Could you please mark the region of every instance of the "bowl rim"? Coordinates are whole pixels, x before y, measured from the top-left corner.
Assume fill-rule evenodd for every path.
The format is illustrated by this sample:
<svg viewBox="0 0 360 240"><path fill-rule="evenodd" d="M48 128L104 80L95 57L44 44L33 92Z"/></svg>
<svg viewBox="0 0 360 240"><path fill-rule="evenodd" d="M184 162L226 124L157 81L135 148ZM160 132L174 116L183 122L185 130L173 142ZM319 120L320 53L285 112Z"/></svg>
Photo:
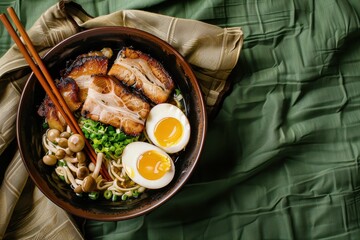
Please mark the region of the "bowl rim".
<svg viewBox="0 0 360 240"><path fill-rule="evenodd" d="M22 91L17 112L16 125L16 130L17 142L21 158L31 179L44 195L51 201L68 213L87 219L105 221L115 221L124 220L147 214L153 210L166 202L170 199L180 190L190 177L199 160L204 145L208 122L204 99L197 79L190 65L180 53L175 48L165 41L150 33L135 28L120 26L105 26L103 27L98 27L81 31L61 41L47 51L42 58L46 60L47 57L52 55L55 50L70 43L82 40L84 37L88 37L116 31L122 31L126 34L132 36L149 39L151 41L160 44L162 50L174 54L179 61L190 82L193 89L198 97L199 109L196 114L201 115L200 118L202 121L202 129L198 129L201 132L200 137L199 149L194 158L194 163L190 165L186 172L182 173L185 177L182 177L180 182L172 187L168 194L164 195L161 199L148 207L139 211L130 212L126 215L112 215L90 212L86 212L86 217L83 213L83 211L76 208L70 203L55 197L55 199L41 186L38 185L36 175L40 173L33 172L33 170L25 160L27 158L21 148L20 135L20 121L21 111L24 106L23 104L24 93L31 81L36 81L33 71L29 76Z"/></svg>

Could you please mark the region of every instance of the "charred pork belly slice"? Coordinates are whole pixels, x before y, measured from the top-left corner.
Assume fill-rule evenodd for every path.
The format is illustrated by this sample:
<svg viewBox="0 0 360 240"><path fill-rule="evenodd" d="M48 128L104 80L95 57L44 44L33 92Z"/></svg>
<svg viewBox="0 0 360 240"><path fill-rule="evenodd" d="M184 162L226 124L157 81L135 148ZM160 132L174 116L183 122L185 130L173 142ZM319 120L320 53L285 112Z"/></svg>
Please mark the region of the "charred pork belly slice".
<svg viewBox="0 0 360 240"><path fill-rule="evenodd" d="M71 111L75 111L79 109L86 98L88 85L92 80L92 74L105 74L107 73L109 57L110 59L113 53L110 48L105 48L100 51L94 51L80 55L71 63L68 62L69 66L61 72L62 78L57 80L56 84L60 92ZM56 109L54 105L47 95L38 110L38 114L43 117L45 117L50 127L55 128L60 130L64 129L66 125L65 121L61 115Z"/></svg>
<svg viewBox="0 0 360 240"><path fill-rule="evenodd" d="M79 94L79 88L76 82L71 78L66 78L59 81L58 80L57 86L66 103L69 107L71 111L75 111L79 109L82 105L82 101L80 101Z"/></svg>
<svg viewBox="0 0 360 240"><path fill-rule="evenodd" d="M174 83L172 79L159 62L143 52L129 48L123 48L119 53L115 61L108 74L115 77L124 83L125 85L133 87L140 92L154 103L156 104L166 102L174 87Z"/></svg>
<svg viewBox="0 0 360 240"><path fill-rule="evenodd" d="M77 85L78 89L77 93L78 99L79 102L83 103L85 100L87 96L88 92L88 88L93 79L93 76L91 75L82 75L84 76L80 76L73 80L76 85ZM63 82L63 80L68 81L68 79L72 79L72 78L67 77L69 78L62 79Z"/></svg>
<svg viewBox="0 0 360 240"><path fill-rule="evenodd" d="M65 131L66 129L66 125L67 125L65 120L62 116L48 96L45 96L45 97L39 108L37 112L39 116L44 117L45 117L47 122L49 126L49 128L57 129L61 132Z"/></svg>
<svg viewBox="0 0 360 240"><path fill-rule="evenodd" d="M75 81L77 77L86 75L103 74L107 73L109 59L112 55L112 49L106 48L101 51L97 51L91 52L84 54L79 55L62 73L62 77L69 77L74 79Z"/></svg>
<svg viewBox="0 0 360 240"><path fill-rule="evenodd" d="M138 135L144 130L144 124L150 110L150 104L148 103L138 96L130 92L124 87L123 87L119 81L108 76L99 76L95 76L89 86L87 97L82 108L82 115L93 120L108 124L121 129L128 135Z"/></svg>
<svg viewBox="0 0 360 240"><path fill-rule="evenodd" d="M81 77L85 75L92 76L90 75L102 74L106 74L108 65L108 60L106 57L100 56L85 56L87 57L78 58L67 68L63 76L64 77L69 77L74 79L75 80L79 77Z"/></svg>
<svg viewBox="0 0 360 240"><path fill-rule="evenodd" d="M113 54L111 48L105 48L100 51L95 51L80 55L62 72L62 78L70 78L74 79L77 84L79 88L79 97L81 102L85 101L87 95L87 91L89 84L92 80L92 75L104 75L107 73L109 60Z"/></svg>

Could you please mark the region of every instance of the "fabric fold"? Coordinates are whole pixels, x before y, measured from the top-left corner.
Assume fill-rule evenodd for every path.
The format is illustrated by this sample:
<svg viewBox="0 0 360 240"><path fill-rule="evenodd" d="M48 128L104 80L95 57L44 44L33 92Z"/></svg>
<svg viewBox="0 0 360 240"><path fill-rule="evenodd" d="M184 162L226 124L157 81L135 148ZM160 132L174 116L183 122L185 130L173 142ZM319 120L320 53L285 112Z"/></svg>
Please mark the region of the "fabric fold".
<svg viewBox="0 0 360 240"><path fill-rule="evenodd" d="M229 75L237 63L243 42L243 33L240 27L232 28L222 28L199 21L178 18L137 10L124 10L97 17L92 17L83 10L81 6L73 2L62 1L47 10L35 23L31 28L27 31L38 52L42 56L58 43L82 30L105 26L122 26L136 28L150 33L166 41L180 52L193 68L204 96L209 116L215 112L223 94L227 89ZM29 194L33 196L31 208L22 208L21 193L27 181L28 177L18 152L9 165L1 183L0 189L2 217L0 221L0 239L9 230L7 237L21 237L26 239L28 235L48 237L52 239L82 239L81 235L69 216L53 204L49 204L47 199L36 189ZM0 117L0 154L5 151L9 144L15 137L16 112L21 93L30 71L27 64L16 46L12 46L0 60L0 112L4 113ZM24 224L30 224L35 218L37 224L44 224L42 227L31 225L31 229L24 230L9 224L11 218L18 219L13 213L29 216ZM67 223L50 233L45 229L55 222ZM22 173L15 178L11 177L15 170ZM53 213L52 222L44 219ZM5 160L1 159L0 163L2 166ZM42 208L48 209L41 213ZM31 188L31 185L26 185L26 188ZM36 198L42 200L36 202ZM7 213L5 217L3 213ZM7 229L10 225L11 229Z"/></svg>

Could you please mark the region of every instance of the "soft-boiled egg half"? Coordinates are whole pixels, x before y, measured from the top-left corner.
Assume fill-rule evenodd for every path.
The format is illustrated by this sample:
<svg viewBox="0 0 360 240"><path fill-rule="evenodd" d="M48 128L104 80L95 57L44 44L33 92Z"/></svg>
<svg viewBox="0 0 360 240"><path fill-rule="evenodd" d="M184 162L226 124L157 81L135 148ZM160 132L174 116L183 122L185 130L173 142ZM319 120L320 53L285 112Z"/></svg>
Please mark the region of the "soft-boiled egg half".
<svg viewBox="0 0 360 240"><path fill-rule="evenodd" d="M152 143L159 147L168 153L175 153L180 151L184 149L188 142L190 137L190 125L188 120L184 113L176 106L168 103L164 103L154 106L150 111L148 117L146 121L146 133Z"/></svg>
<svg viewBox="0 0 360 240"><path fill-rule="evenodd" d="M161 188L165 186L170 183L174 176L175 172L175 167L173 162L170 156L165 152L159 148L149 143L143 142L134 142L127 145L124 150L122 156L122 163L127 174L134 182L146 188L152 189L156 189Z"/></svg>

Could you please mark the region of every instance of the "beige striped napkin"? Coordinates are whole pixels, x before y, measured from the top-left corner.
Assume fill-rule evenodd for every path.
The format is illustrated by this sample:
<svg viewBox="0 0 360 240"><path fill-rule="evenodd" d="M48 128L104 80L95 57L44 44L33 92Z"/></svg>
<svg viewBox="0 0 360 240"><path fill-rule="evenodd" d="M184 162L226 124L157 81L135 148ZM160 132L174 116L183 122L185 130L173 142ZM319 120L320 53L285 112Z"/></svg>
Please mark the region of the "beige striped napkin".
<svg viewBox="0 0 360 240"><path fill-rule="evenodd" d="M62 1L45 12L28 32L36 48L41 56L57 43L81 30L103 26L124 26L136 28L146 31L155 35L171 44L184 56L194 69L203 93L209 113L214 111L218 105L229 84L228 77L237 62L243 42L243 34L240 28L222 28L197 21L170 17L147 12L132 10L119 11L108 15L92 18L78 5L72 2L66 2ZM0 129L0 168L7 171L0 171L0 214L0 238L17 239L37 238L48 239L82 239L81 232L77 229L70 216L51 202L28 181L28 175L18 152L10 143L15 140L15 122L17 107L22 89L29 73L26 63L15 45L0 59Z"/></svg>

